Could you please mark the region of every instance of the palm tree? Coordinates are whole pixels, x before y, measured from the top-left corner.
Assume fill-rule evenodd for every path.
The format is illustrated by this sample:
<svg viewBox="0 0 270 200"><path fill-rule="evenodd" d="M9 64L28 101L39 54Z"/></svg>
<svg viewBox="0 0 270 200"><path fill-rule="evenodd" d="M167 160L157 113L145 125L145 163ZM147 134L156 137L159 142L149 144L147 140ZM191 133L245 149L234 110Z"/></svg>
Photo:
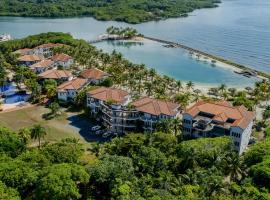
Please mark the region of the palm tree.
<svg viewBox="0 0 270 200"><path fill-rule="evenodd" d="M193 89L194 85L195 84L191 81L188 81L186 84L187 91L188 90Z"/></svg>
<svg viewBox="0 0 270 200"><path fill-rule="evenodd" d="M266 120L270 118L270 106L268 105L263 112L262 115L264 122L266 122Z"/></svg>
<svg viewBox="0 0 270 200"><path fill-rule="evenodd" d="M176 81L177 92L179 93L183 86L182 87L182 82L179 80Z"/></svg>
<svg viewBox="0 0 270 200"><path fill-rule="evenodd" d="M224 93L226 90L227 86L225 84L221 84L219 88L217 89L222 93Z"/></svg>
<svg viewBox="0 0 270 200"><path fill-rule="evenodd" d="M194 91L194 95L195 93L194 97L195 95L194 101L197 102L200 100L200 95L199 95L201 92L201 90L197 89L195 90Z"/></svg>
<svg viewBox="0 0 270 200"><path fill-rule="evenodd" d="M149 76L151 77L151 81L153 81L153 80L156 75L157 74L155 69L151 68L149 72Z"/></svg>
<svg viewBox="0 0 270 200"><path fill-rule="evenodd" d="M229 88L228 91L230 92L230 96L232 97L236 97L235 96L237 92L238 91L234 88Z"/></svg>
<svg viewBox="0 0 270 200"><path fill-rule="evenodd" d="M180 128L181 124L181 120L178 118L174 118L176 119L172 119L171 122L172 129L174 130L174 135L177 136L181 129Z"/></svg>
<svg viewBox="0 0 270 200"><path fill-rule="evenodd" d="M37 138L39 143L39 149L41 146L41 138L44 138L47 133L46 132L45 128L40 125L41 124L38 124L34 125L31 129L31 138L36 140Z"/></svg>
<svg viewBox="0 0 270 200"><path fill-rule="evenodd" d="M191 94L189 93L184 93L182 94L180 93L176 95L175 98L175 102L176 102L181 105L179 106L183 109L184 109L189 105L190 99Z"/></svg>
<svg viewBox="0 0 270 200"><path fill-rule="evenodd" d="M145 90L147 95L150 96L153 94L153 84L150 82L145 82L144 87Z"/></svg>
<svg viewBox="0 0 270 200"><path fill-rule="evenodd" d="M232 153L224 157L222 166L224 166L224 168L225 174L229 176L230 181L238 181L244 176L246 171L246 167L241 159L238 154L234 153Z"/></svg>

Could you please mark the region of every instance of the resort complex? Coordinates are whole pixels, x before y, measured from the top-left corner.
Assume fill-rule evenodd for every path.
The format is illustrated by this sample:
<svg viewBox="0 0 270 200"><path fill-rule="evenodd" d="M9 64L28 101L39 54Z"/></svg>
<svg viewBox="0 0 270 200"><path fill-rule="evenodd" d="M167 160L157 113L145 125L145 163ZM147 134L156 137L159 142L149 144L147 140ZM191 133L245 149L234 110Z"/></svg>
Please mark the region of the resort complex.
<svg viewBox="0 0 270 200"><path fill-rule="evenodd" d="M0 200L270 200L270 22L270 0L99 0L0 0L0 67Z"/></svg>
<svg viewBox="0 0 270 200"><path fill-rule="evenodd" d="M116 199L139 199L152 200L171 199L216 200L269 199L270 183L269 173L270 153L270 80L260 79L254 86L241 89L223 84L207 87L191 81L182 81L159 73L153 68L149 68L145 65L132 63L117 52L105 53L91 45L90 41L74 39L71 35L62 33L45 33L0 43L0 136L0 199L17 200L34 200L91 199L95 200ZM125 35L122 31L132 31L132 29L118 29L110 28L111 33Z"/></svg>
<svg viewBox="0 0 270 200"><path fill-rule="evenodd" d="M81 106L89 109L89 116L97 122L99 127L103 127L107 134L122 135L134 132L149 133L153 133L157 130L161 123L175 119L178 120L176 127L182 128L184 138L214 137L229 136L233 139L235 148L241 155L246 149L250 140L255 114L243 106L232 106L229 102L217 100L216 102L199 101L190 107L188 105L184 106L185 102L180 103L175 100L168 98L161 99L153 96L153 92L146 83L146 93L141 93L139 88L138 93L131 90L125 90L124 87L117 85L104 86L103 84L114 76L96 67L82 67L73 57L62 51L55 51L55 48L68 48L68 46L60 43L45 43L31 49L27 48L19 49L14 52L18 57L18 65L25 66L37 75L38 81L41 85L51 84L55 81L57 98L60 104L75 104L79 95L85 93L83 102L87 102ZM171 79L168 79L169 87L169 91L179 91L182 86L177 83L170 83ZM151 81L155 75L149 72L149 77L141 78L140 81ZM192 83L187 83L187 90L193 87ZM181 98L176 95L175 99ZM185 109L186 106L190 108Z"/></svg>

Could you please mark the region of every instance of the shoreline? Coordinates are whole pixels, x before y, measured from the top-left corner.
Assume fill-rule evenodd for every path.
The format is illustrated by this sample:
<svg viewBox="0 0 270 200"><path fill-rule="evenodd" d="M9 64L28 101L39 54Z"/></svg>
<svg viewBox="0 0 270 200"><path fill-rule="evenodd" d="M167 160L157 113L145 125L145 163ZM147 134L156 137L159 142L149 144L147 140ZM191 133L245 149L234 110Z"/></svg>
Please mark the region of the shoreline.
<svg viewBox="0 0 270 200"><path fill-rule="evenodd" d="M209 64L211 64L216 67L220 67L229 70L233 73L240 73L246 70L247 71L254 71L258 74L255 76L250 76L250 78L266 79L270 78L270 74L265 73L245 66L243 65L238 64L228 60L226 60L223 58L217 57L217 56L206 53L177 43L166 41L144 36L135 36L135 37L127 39L118 39L120 40L124 40L132 42L156 42L162 44L172 45L176 46L171 48L181 48L187 51L193 59L196 59L197 61L206 62ZM237 75L244 76L243 74L239 74ZM105 41L107 40L102 40Z"/></svg>
<svg viewBox="0 0 270 200"><path fill-rule="evenodd" d="M215 64L217 66L226 68L227 69L232 69L232 70L237 72L248 71L253 71L257 73L257 75L255 76L250 76L252 77L256 77L262 79L270 79L270 74L251 68L241 64L236 63L232 61L224 59L224 58L209 54L200 50L194 49L190 47L174 42L172 42L155 38L146 36L139 36L142 38L141 41L143 41L143 39L153 41L163 44L172 46L172 48L181 48L188 51L188 52L192 52L192 54L196 54L191 56L195 57L198 55L200 55L200 59L198 60L205 61L212 63L212 61L215 61L216 62L212 64Z"/></svg>

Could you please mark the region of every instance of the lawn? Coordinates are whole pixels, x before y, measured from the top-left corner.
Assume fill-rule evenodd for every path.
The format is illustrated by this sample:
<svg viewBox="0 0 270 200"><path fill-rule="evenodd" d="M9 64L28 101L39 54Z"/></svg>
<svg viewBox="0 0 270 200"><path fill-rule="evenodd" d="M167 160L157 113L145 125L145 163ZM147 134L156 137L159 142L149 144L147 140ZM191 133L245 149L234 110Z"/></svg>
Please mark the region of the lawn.
<svg viewBox="0 0 270 200"><path fill-rule="evenodd" d="M65 110L63 110L62 115L56 118L49 120L45 120L42 116L45 114L50 112L50 110L42 106L37 106L39 107L34 107L6 113L0 113L0 126L4 126L9 128L15 131L17 131L21 128L25 127L29 127L33 125L38 123L45 127L47 134L45 137L45 141L50 142L60 141L62 139L70 137L79 139L83 144L89 144L86 140L90 141L85 137L90 133L86 130L90 129L91 123L85 119L80 117L81 113L79 112L68 112ZM80 122L81 127L77 125L76 121ZM84 134L80 134L82 130L84 130Z"/></svg>

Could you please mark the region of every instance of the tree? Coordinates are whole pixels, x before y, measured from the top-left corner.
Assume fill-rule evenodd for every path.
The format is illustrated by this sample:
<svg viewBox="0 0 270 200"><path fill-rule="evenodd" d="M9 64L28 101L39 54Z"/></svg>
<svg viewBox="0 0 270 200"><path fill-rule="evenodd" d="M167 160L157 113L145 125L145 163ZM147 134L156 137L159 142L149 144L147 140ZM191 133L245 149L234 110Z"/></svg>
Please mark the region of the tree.
<svg viewBox="0 0 270 200"><path fill-rule="evenodd" d="M25 143L21 140L19 138L15 133L6 128L0 127L0 153L4 153L12 157L16 157L26 149Z"/></svg>
<svg viewBox="0 0 270 200"><path fill-rule="evenodd" d="M112 78L109 77L107 78L103 81L101 81L103 82L99 85L107 87L112 87L113 86L113 82Z"/></svg>
<svg viewBox="0 0 270 200"><path fill-rule="evenodd" d="M27 144L29 141L31 137L31 130L28 128L22 128L18 131L18 135L21 140L24 144Z"/></svg>
<svg viewBox="0 0 270 200"><path fill-rule="evenodd" d="M38 140L39 148L41 148L41 139L44 138L47 133L46 132L45 128L40 125L41 124L38 124L34 125L31 129L31 138L36 140L37 138Z"/></svg>
<svg viewBox="0 0 270 200"><path fill-rule="evenodd" d="M225 174L229 176L230 180L235 182L241 180L245 174L245 166L238 154L234 153L230 153L232 154L228 154L223 158L222 167L224 168Z"/></svg>
<svg viewBox="0 0 270 200"><path fill-rule="evenodd" d="M164 119L166 120L162 120L157 122L155 131L157 132L161 132L169 134L173 134L175 130L174 128L176 128L172 126L172 121L168 119Z"/></svg>
<svg viewBox="0 0 270 200"><path fill-rule="evenodd" d="M46 79L44 82L44 88L46 92L47 97L51 99L55 97L57 92L56 93L57 87L57 82L54 80L50 79Z"/></svg>
<svg viewBox="0 0 270 200"><path fill-rule="evenodd" d="M180 104L180 106L183 110L184 109L189 105L191 94L189 93L178 93L180 94L176 94L175 98L174 96L175 102L178 102L176 103Z"/></svg>
<svg viewBox="0 0 270 200"><path fill-rule="evenodd" d="M270 118L270 106L268 105L265 109L262 114L263 118L264 122L265 121Z"/></svg>
<svg viewBox="0 0 270 200"><path fill-rule="evenodd" d="M10 188L5 185L5 184L0 181L0 200L20 200L21 198L19 197L19 193L15 190L17 189Z"/></svg>
<svg viewBox="0 0 270 200"><path fill-rule="evenodd" d="M262 162L255 165L251 167L251 171L250 172L253 179L255 183L256 184L260 187L264 187L268 189L270 189L270 157L265 157L263 161Z"/></svg>
<svg viewBox="0 0 270 200"><path fill-rule="evenodd" d="M221 93L223 94L226 90L227 86L225 84L221 84L219 88L218 88Z"/></svg>
<svg viewBox="0 0 270 200"><path fill-rule="evenodd" d="M49 106L50 111L51 109L51 113L54 117L55 116L59 114L60 107L58 103L56 102L52 102Z"/></svg>
<svg viewBox="0 0 270 200"><path fill-rule="evenodd" d="M83 153L82 146L83 145L79 143L77 139L73 138L68 138L64 140L60 141L62 142L53 143L55 144L45 145L42 149L42 154L46 156L46 158L50 160L51 163L79 163L79 159L80 159Z"/></svg>
<svg viewBox="0 0 270 200"><path fill-rule="evenodd" d="M193 89L194 85L195 84L191 81L188 81L186 84L187 91L188 90Z"/></svg>
<svg viewBox="0 0 270 200"><path fill-rule="evenodd" d="M6 159L5 161L0 162L0 179L6 186L10 187L15 188L19 191L22 196L27 195L29 194L27 194L32 188L36 183L38 178L39 171L35 169L31 166L32 163L22 161L18 159Z"/></svg>
<svg viewBox="0 0 270 200"><path fill-rule="evenodd" d="M78 188L78 184L84 184L88 183L89 177L88 173L85 171L84 167L74 164L68 164L65 163L61 164L55 164L51 166L44 168L41 173L41 177L38 181L36 190L34 192L34 196L38 199L49 199L53 200L70 199L79 199L81 196Z"/></svg>
<svg viewBox="0 0 270 200"><path fill-rule="evenodd" d="M183 86L182 87L182 82L179 80L176 81L177 92L179 93Z"/></svg>
<svg viewBox="0 0 270 200"><path fill-rule="evenodd" d="M0 59L0 89L2 89L6 83L7 81L7 73L3 65L2 64Z"/></svg>

